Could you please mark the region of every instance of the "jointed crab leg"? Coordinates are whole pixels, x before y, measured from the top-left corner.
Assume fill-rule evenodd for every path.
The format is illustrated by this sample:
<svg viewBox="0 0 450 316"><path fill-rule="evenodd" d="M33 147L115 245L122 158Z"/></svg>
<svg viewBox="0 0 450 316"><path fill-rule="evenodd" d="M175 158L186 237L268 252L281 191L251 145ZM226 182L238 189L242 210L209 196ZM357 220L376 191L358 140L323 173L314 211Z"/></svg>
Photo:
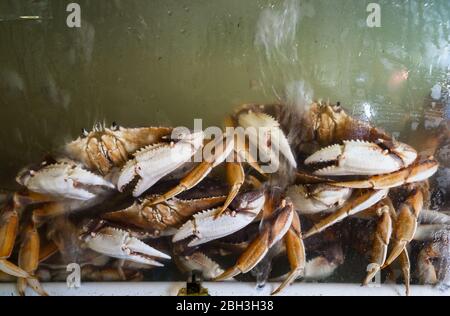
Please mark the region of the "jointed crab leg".
<svg viewBox="0 0 450 316"><path fill-rule="evenodd" d="M234 277L239 274L248 272L256 266L263 258L274 244L284 237L291 225L294 215L294 211L292 203L284 201L281 208L274 213L271 218L267 219L259 235L251 242L249 246L239 258L235 266L228 269L222 274L214 279L216 280L225 280Z"/></svg>
<svg viewBox="0 0 450 316"><path fill-rule="evenodd" d="M33 211L33 221L37 224L47 221L47 220L63 214L64 214L70 210L70 206L69 202L63 203L65 202L51 202L43 205L37 208Z"/></svg>
<svg viewBox="0 0 450 316"><path fill-rule="evenodd" d="M43 244L40 244L39 258L39 262L42 262L46 260L58 252L59 250L58 246L52 241L49 241Z"/></svg>
<svg viewBox="0 0 450 316"><path fill-rule="evenodd" d="M272 294L273 295L280 293L283 289L287 287L299 277L304 275L305 271L306 261L306 256L305 247L302 238L300 220L297 212L294 212L292 223L290 228L286 234L284 238L285 245L288 258L290 265L291 270L286 279L282 283Z"/></svg>
<svg viewBox="0 0 450 316"><path fill-rule="evenodd" d="M239 134L235 135L235 147L234 149L236 153L241 160L239 160L247 163L260 174L264 176L265 176L265 173L260 166L259 167L258 161L251 152L249 146L249 145L246 141L245 136L243 136Z"/></svg>
<svg viewBox="0 0 450 316"><path fill-rule="evenodd" d="M388 205L381 205L376 211L379 217L372 248L371 261L369 266L368 273L364 281L363 280L363 285L367 285L375 276L379 272L381 268L384 264L387 256L388 248L393 228L393 224Z"/></svg>
<svg viewBox="0 0 450 316"><path fill-rule="evenodd" d="M46 296L48 295L45 291L41 286L38 280L34 275L34 274L38 267L39 263L39 259L40 241L38 233L34 226L30 224L26 226L26 227L23 233L23 241L22 241L19 253L19 266L25 271L31 275L27 278L19 278L17 282L18 291L21 296L25 295L25 291L27 284L37 293L42 296Z"/></svg>
<svg viewBox="0 0 450 316"><path fill-rule="evenodd" d="M361 180L338 182L330 183L331 185L350 188L363 188L382 189L386 189L400 186L400 185L423 181L432 176L438 169L438 162L433 158L431 157L425 160L398 171L386 174L373 176L365 180Z"/></svg>
<svg viewBox="0 0 450 316"><path fill-rule="evenodd" d="M395 226L395 230L393 238L394 242L391 252L384 265L383 268L391 264L402 252L405 248L408 243L413 239L418 225L418 218L421 211L423 207L423 195L420 189L416 189L413 193L400 207L399 213L396 222Z"/></svg>
<svg viewBox="0 0 450 316"><path fill-rule="evenodd" d="M399 260L401 267L406 290L406 295L409 296L410 292L410 281L411 277L410 268L410 261L408 252L406 248L405 248L399 256Z"/></svg>
<svg viewBox="0 0 450 316"><path fill-rule="evenodd" d="M231 187L231 189L224 204L218 212L216 216L217 217L221 216L228 207L232 202L239 192L239 191L245 180L245 175L244 170L241 163L237 162L227 162L226 165L227 174L228 182Z"/></svg>
<svg viewBox="0 0 450 316"><path fill-rule="evenodd" d="M304 233L304 238L307 238L317 233L318 233L349 216L351 216L363 211L379 202L381 200L385 198L389 190L377 190L375 191L367 191L357 195L351 198L345 203L343 207L339 209L316 224L305 234Z"/></svg>
<svg viewBox="0 0 450 316"><path fill-rule="evenodd" d="M0 270L8 274L18 277L26 278L30 276L28 273L14 264L7 260L10 256L13 250L19 226L19 218L17 212L13 207L12 203L8 203L0 215Z"/></svg>

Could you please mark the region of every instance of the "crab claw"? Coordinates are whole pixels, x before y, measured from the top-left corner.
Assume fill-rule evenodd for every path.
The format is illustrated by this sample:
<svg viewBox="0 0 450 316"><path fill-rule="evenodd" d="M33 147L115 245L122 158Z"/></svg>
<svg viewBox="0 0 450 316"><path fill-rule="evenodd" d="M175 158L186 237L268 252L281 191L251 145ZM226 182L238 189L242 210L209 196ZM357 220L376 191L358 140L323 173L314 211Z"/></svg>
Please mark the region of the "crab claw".
<svg viewBox="0 0 450 316"><path fill-rule="evenodd" d="M232 210L228 210L218 218L214 217L221 208L212 209L199 213L195 214L192 219L184 224L173 237L173 243L194 236L194 239L187 245L190 247L196 246L234 233L250 224L257 216L260 212L265 202L265 196L261 190L244 193L239 195L231 205Z"/></svg>
<svg viewBox="0 0 450 316"><path fill-rule="evenodd" d="M178 142L160 143L148 146L140 150L134 154L134 159L128 161L122 169L117 184L119 191L123 191L124 188L137 177L140 178L135 187L133 192L133 196L138 197L162 178L175 170L188 161L201 147L203 143L203 132L195 132L191 133L183 133L176 137Z"/></svg>
<svg viewBox="0 0 450 316"><path fill-rule="evenodd" d="M395 229L393 235L393 240L391 252L385 262L383 268L389 266L402 252L413 239L417 229L419 217L423 207L424 201L423 193L419 189L415 189L405 202L400 205L399 212L395 225Z"/></svg>
<svg viewBox="0 0 450 316"><path fill-rule="evenodd" d="M257 140L259 152L267 152L267 148L270 150L269 157L271 159L275 157L280 153L285 157L293 168L296 168L297 164L287 138L281 128L279 123L271 116L263 112L259 112L250 110L242 112L238 116L238 125L244 127L250 138L250 141ZM263 139L260 138L263 134Z"/></svg>
<svg viewBox="0 0 450 316"><path fill-rule="evenodd" d="M171 257L153 248L136 238L131 236L130 232L107 226L95 232L89 233L82 237L87 247L99 253L115 258L122 259L154 266L162 266L164 265L155 260L155 258L168 259Z"/></svg>
<svg viewBox="0 0 450 316"><path fill-rule="evenodd" d="M367 209L376 204L387 196L389 190L370 190L368 191L362 191L358 192L348 199L341 208L314 224L314 226L307 232L303 236L304 239L308 238L314 235L343 220L348 217L359 213Z"/></svg>
<svg viewBox="0 0 450 316"><path fill-rule="evenodd" d="M405 144L395 141L388 141L379 139L376 143L354 140L344 141L342 145L337 144L324 148L313 154L305 160L305 164L310 164L334 162L337 164L315 171L314 174L322 176L368 175L374 175L390 173L406 167L412 164L417 158L417 152L411 147Z"/></svg>
<svg viewBox="0 0 450 316"><path fill-rule="evenodd" d="M177 259L177 263L181 266L182 270L189 271L201 271L202 275L205 280L210 280L216 277L224 272L224 271L219 264L207 256L207 255L200 251L197 251L192 254L185 256L181 256Z"/></svg>
<svg viewBox="0 0 450 316"><path fill-rule="evenodd" d="M51 196L57 198L66 198L80 200L88 200L93 198L97 195L88 190L97 187L106 187L114 190L114 185L100 176L86 170L75 162L70 160L62 160L54 164L46 165L36 171L27 169L20 172L16 179L18 183L23 185L33 192Z"/></svg>
<svg viewBox="0 0 450 316"><path fill-rule="evenodd" d="M288 188L287 193L297 211L304 215L307 214L315 214L326 211L331 212L348 200L352 193L352 190L348 188L344 188L333 186L326 184L319 184L317 185L295 185Z"/></svg>

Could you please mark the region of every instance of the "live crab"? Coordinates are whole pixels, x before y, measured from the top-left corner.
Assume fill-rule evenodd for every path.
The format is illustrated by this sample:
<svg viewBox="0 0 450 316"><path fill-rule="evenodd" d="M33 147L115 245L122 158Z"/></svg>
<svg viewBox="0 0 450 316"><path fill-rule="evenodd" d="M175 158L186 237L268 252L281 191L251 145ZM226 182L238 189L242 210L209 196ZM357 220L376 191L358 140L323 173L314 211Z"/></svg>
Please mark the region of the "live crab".
<svg viewBox="0 0 450 316"><path fill-rule="evenodd" d="M431 156L421 156L410 146L394 139L385 132L347 115L341 107L328 104L314 103L305 112L297 112L288 106L247 104L239 107L226 119L224 135L207 143L202 131L179 130L169 127L124 128L114 124L109 129L100 124L65 146L63 153L36 166L25 168L16 178L25 190L10 194L3 207L0 219L0 271L18 278L18 289L22 295L28 285L42 296L46 294L38 282L39 267L56 253L63 253L69 238L89 261L96 256L106 259L95 265L85 265L85 275L92 272L92 279L124 279L139 278L138 272L149 267L159 267L172 257L182 269L202 269L206 277L218 280L228 279L251 270L280 243L288 258L291 270L274 294L279 292L299 277L310 278L313 264L328 262L331 271L344 260L307 260L309 240L348 217L375 218L378 222L374 233L370 269L363 283L367 284L378 271L399 260L405 272L405 283L409 285L409 260L407 245L421 232L418 222L428 198L428 179L438 170L438 162ZM223 269L201 251L204 247L246 230L261 220L260 228L239 248L242 252L235 266ZM209 187L201 189L201 184L211 178L212 170L223 165L227 175L227 187L214 195ZM431 242L420 256L422 272L431 269L424 258L440 255L435 244ZM17 235L21 235L18 265L11 262ZM265 172L264 165L272 161L278 169L275 173ZM192 157L199 152L204 159L192 166ZM304 220L312 223L306 233L301 232ZM192 193L196 189L205 193L201 197ZM238 133L239 127L247 130L244 136ZM255 157L252 147L259 149ZM109 264L109 257L118 264Z"/></svg>

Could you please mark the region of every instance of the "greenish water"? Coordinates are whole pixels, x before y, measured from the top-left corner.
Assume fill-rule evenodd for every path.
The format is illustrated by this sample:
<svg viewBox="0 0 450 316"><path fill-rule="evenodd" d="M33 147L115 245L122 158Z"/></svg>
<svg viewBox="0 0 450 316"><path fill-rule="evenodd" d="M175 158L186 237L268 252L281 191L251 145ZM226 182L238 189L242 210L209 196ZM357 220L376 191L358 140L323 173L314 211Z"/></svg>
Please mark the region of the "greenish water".
<svg viewBox="0 0 450 316"><path fill-rule="evenodd" d="M263 0L119 0L75 1L81 5L82 26L78 30L66 27L66 5L72 1L52 0L31 1L21 0L3 1L0 5L0 145L0 186L10 186L18 169L25 164L36 160L78 134L82 127L90 128L96 121L117 122L125 126L170 124L191 126L194 118L204 118L204 124L220 124L223 116L235 105L245 102L271 102L281 99L300 106L312 99L339 101L357 114L364 114L381 125L393 130L400 130L405 119L419 111L434 85L445 81L450 63L450 4L449 0L421 1L377 1L381 6L381 28L369 28L366 24L368 1L354 0L267 1ZM37 20L18 19L24 15L41 17Z"/></svg>

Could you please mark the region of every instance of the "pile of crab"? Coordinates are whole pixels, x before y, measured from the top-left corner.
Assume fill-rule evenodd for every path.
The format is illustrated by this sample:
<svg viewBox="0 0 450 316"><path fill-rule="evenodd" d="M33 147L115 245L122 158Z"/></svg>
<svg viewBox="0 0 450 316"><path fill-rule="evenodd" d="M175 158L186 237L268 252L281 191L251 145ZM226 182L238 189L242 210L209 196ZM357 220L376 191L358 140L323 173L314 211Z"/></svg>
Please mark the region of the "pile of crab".
<svg viewBox="0 0 450 316"><path fill-rule="evenodd" d="M0 218L0 281L16 280L19 293L23 295L28 286L41 295L47 295L39 281L65 281L67 263L80 264L82 280L89 281L143 280L146 274L174 264L183 274L199 270L205 279L227 280L251 271L261 279L282 280L276 294L297 279L316 281L331 277L337 269L342 269L349 250L367 264L360 269L366 285L385 268L386 280L395 280L398 264L408 291L411 278L425 284L436 284L448 277L449 228L450 218L447 213L429 210L429 180L439 168L438 161L430 155L424 156L408 145L394 139L386 133L349 115L339 106L315 103L303 112L283 105L242 105L227 118L222 136L207 140L203 132L163 127L125 128L113 124L110 128L98 126L66 145L60 153L20 172L16 179L23 189L2 195ZM271 273L270 262L287 258L288 264L280 264ZM246 131L243 136L237 133L239 127Z"/></svg>

